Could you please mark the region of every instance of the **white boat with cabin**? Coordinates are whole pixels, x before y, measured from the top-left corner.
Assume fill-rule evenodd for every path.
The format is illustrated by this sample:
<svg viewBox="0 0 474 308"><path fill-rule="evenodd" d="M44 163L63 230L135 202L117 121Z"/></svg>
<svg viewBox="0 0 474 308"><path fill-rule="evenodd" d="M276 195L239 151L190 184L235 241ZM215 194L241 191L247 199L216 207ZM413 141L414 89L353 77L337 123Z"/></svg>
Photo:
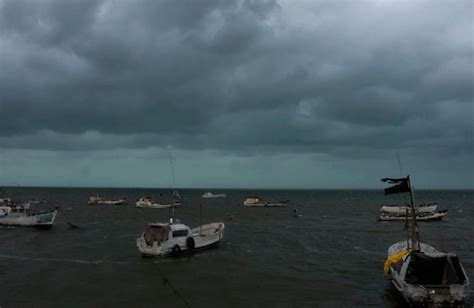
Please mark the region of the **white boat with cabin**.
<svg viewBox="0 0 474 308"><path fill-rule="evenodd" d="M180 203L182 202L173 200L174 201L162 203L154 202L152 198L150 197L141 197L136 203L136 207L141 208L151 208L158 209L167 208L171 208L182 204Z"/></svg>
<svg viewBox="0 0 474 308"><path fill-rule="evenodd" d="M214 194L210 192L207 192L203 194L202 197L203 198L209 199L214 198L225 198L226 196L226 194Z"/></svg>
<svg viewBox="0 0 474 308"><path fill-rule="evenodd" d="M272 202L264 200L259 197L253 196L248 196L244 202L243 201L244 206L251 207L284 207L287 205L283 202Z"/></svg>
<svg viewBox="0 0 474 308"><path fill-rule="evenodd" d="M34 212L30 211L30 207L28 203L23 205L11 206L0 206L0 225L9 226L25 226L41 228L50 229L53 225L56 217L57 211L56 209L54 210Z"/></svg>
<svg viewBox="0 0 474 308"><path fill-rule="evenodd" d="M183 252L188 252L200 249L208 248L218 244L223 238L225 226L223 222L210 223L191 229L186 225L172 219L169 223L149 223L141 236L136 241L137 246L143 257L167 256L171 255L176 256Z"/></svg>

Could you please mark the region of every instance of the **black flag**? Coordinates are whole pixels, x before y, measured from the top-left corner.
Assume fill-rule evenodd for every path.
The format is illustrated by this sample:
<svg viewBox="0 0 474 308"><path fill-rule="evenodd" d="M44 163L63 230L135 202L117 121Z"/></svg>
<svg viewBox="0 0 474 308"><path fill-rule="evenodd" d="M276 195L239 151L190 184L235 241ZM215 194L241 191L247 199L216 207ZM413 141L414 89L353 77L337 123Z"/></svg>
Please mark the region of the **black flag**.
<svg viewBox="0 0 474 308"><path fill-rule="evenodd" d="M387 182L391 184L396 184L396 185L389 187L384 190L386 195L389 194L393 194L406 192L410 192L409 177L405 178L400 178L396 179L392 178L383 178L382 180L383 182Z"/></svg>

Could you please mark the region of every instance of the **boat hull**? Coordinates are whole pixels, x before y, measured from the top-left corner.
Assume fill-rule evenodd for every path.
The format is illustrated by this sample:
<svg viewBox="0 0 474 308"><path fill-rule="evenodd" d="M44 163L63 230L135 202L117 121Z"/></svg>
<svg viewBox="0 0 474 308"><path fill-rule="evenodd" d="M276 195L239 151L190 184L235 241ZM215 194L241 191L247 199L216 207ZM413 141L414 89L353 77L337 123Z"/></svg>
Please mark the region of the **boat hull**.
<svg viewBox="0 0 474 308"><path fill-rule="evenodd" d="M19 226L32 227L44 229L50 229L53 225L56 217L57 211L56 211L25 216L13 216L9 215L0 217L0 225L5 226Z"/></svg>
<svg viewBox="0 0 474 308"><path fill-rule="evenodd" d="M136 206L138 208L150 208L157 209L170 208L174 207L179 204L159 204L155 203L149 204L138 203L137 201Z"/></svg>
<svg viewBox="0 0 474 308"><path fill-rule="evenodd" d="M380 212L383 212L391 214L396 214L405 215L407 211L407 207L409 211L411 211L410 207L394 205L382 205ZM436 211L438 206L437 202L432 204L420 205L419 206L415 208L416 213L431 213Z"/></svg>
<svg viewBox="0 0 474 308"><path fill-rule="evenodd" d="M440 220L445 216L448 214L447 210L442 211L433 213L420 214L416 215L416 220L419 221L429 221ZM406 215L392 215L383 214L379 215L379 220L382 221L397 221L406 220ZM409 219L413 216L409 215L408 217Z"/></svg>
<svg viewBox="0 0 474 308"><path fill-rule="evenodd" d="M286 204L280 203L248 203L244 202L244 206L249 207L286 207Z"/></svg>
<svg viewBox="0 0 474 308"><path fill-rule="evenodd" d="M207 199L222 198L226 198L226 195L224 194L218 194L208 195L204 194L203 196L202 194L202 198Z"/></svg>

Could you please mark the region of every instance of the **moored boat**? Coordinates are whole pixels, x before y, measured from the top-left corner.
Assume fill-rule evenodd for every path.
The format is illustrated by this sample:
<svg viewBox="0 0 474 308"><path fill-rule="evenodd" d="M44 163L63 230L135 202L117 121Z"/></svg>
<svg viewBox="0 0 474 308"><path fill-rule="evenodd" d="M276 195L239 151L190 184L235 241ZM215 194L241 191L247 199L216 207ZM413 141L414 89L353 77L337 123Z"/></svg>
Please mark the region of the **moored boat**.
<svg viewBox="0 0 474 308"><path fill-rule="evenodd" d="M381 212L392 214L398 214L405 215L407 211L411 211L410 207L409 206L397 205L382 205L380 209L380 213ZM415 212L419 214L422 213L429 213L434 212L437 210L438 204L436 203L431 203L429 204L422 204L415 207Z"/></svg>
<svg viewBox="0 0 474 308"><path fill-rule="evenodd" d="M409 239L394 244L389 247L387 259L384 265L384 274L390 277L393 285L406 301L411 305L427 307L450 305L462 305L470 296L470 283L465 271L458 257L453 253L442 252L430 245L421 242L414 203L414 198L409 176L405 178L395 179L385 178L381 180L395 185L385 189L385 194L392 194L409 192L411 199L411 216L405 215L404 219L408 221L407 230Z"/></svg>
<svg viewBox="0 0 474 308"><path fill-rule="evenodd" d="M13 204L13 202L11 198L6 197L2 197L1 199L0 197L0 205L9 205Z"/></svg>
<svg viewBox="0 0 474 308"><path fill-rule="evenodd" d="M172 219L169 223L149 223L141 236L136 241L137 246L142 256L167 256L171 255L176 256L183 252L212 247L223 239L225 226L223 222L210 223L191 229L186 225L178 222Z"/></svg>
<svg viewBox="0 0 474 308"><path fill-rule="evenodd" d="M89 196L88 204L91 205L122 205L126 204L126 200L124 199L119 199L109 200L104 198L100 196L91 196L90 198Z"/></svg>
<svg viewBox="0 0 474 308"><path fill-rule="evenodd" d="M202 195L202 198L208 198L206 199L213 198L224 198L227 196L224 194L214 194L210 192L207 192Z"/></svg>
<svg viewBox="0 0 474 308"><path fill-rule="evenodd" d="M23 205L11 206L0 206L0 225L11 226L26 226L49 229L53 226L56 217L57 209L44 211L34 212L30 211L30 207L28 203Z"/></svg>
<svg viewBox="0 0 474 308"><path fill-rule="evenodd" d="M440 220L445 216L446 216L448 212L447 210L443 210L441 211L418 213L415 214L417 222L418 221L429 221ZM382 221L404 221L408 218L408 219L411 219L411 213L408 213L408 217L407 218L406 212L403 216L403 214L391 214L383 212L382 211L379 215L379 220Z"/></svg>
<svg viewBox="0 0 474 308"><path fill-rule="evenodd" d="M287 203L283 202L273 202L264 200L259 197L253 196L248 196L244 202L243 201L244 206L251 207L285 207Z"/></svg>
<svg viewBox="0 0 474 308"><path fill-rule="evenodd" d="M164 208L169 208L174 207L181 204L181 202L173 200L173 201L161 203L156 202L155 203L151 197L141 197L136 203L136 207L141 208L153 208L157 209Z"/></svg>

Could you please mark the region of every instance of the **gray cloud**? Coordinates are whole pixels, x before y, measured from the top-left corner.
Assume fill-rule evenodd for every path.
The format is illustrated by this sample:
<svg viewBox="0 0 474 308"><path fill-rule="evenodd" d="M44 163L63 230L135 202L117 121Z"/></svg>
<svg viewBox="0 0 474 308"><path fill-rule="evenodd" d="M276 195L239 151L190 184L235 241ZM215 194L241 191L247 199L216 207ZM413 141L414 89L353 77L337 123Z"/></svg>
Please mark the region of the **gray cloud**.
<svg viewBox="0 0 474 308"><path fill-rule="evenodd" d="M417 1L403 2L379 1L217 1L213 0L199 1L56 1L0 0L0 113L0 140L6 148L77 151L128 148L171 147L190 150L215 150L243 155L257 149L261 153L319 153L341 158L354 155L369 159L399 150L426 151L430 157L465 155L473 153L474 82L472 1Z"/></svg>

